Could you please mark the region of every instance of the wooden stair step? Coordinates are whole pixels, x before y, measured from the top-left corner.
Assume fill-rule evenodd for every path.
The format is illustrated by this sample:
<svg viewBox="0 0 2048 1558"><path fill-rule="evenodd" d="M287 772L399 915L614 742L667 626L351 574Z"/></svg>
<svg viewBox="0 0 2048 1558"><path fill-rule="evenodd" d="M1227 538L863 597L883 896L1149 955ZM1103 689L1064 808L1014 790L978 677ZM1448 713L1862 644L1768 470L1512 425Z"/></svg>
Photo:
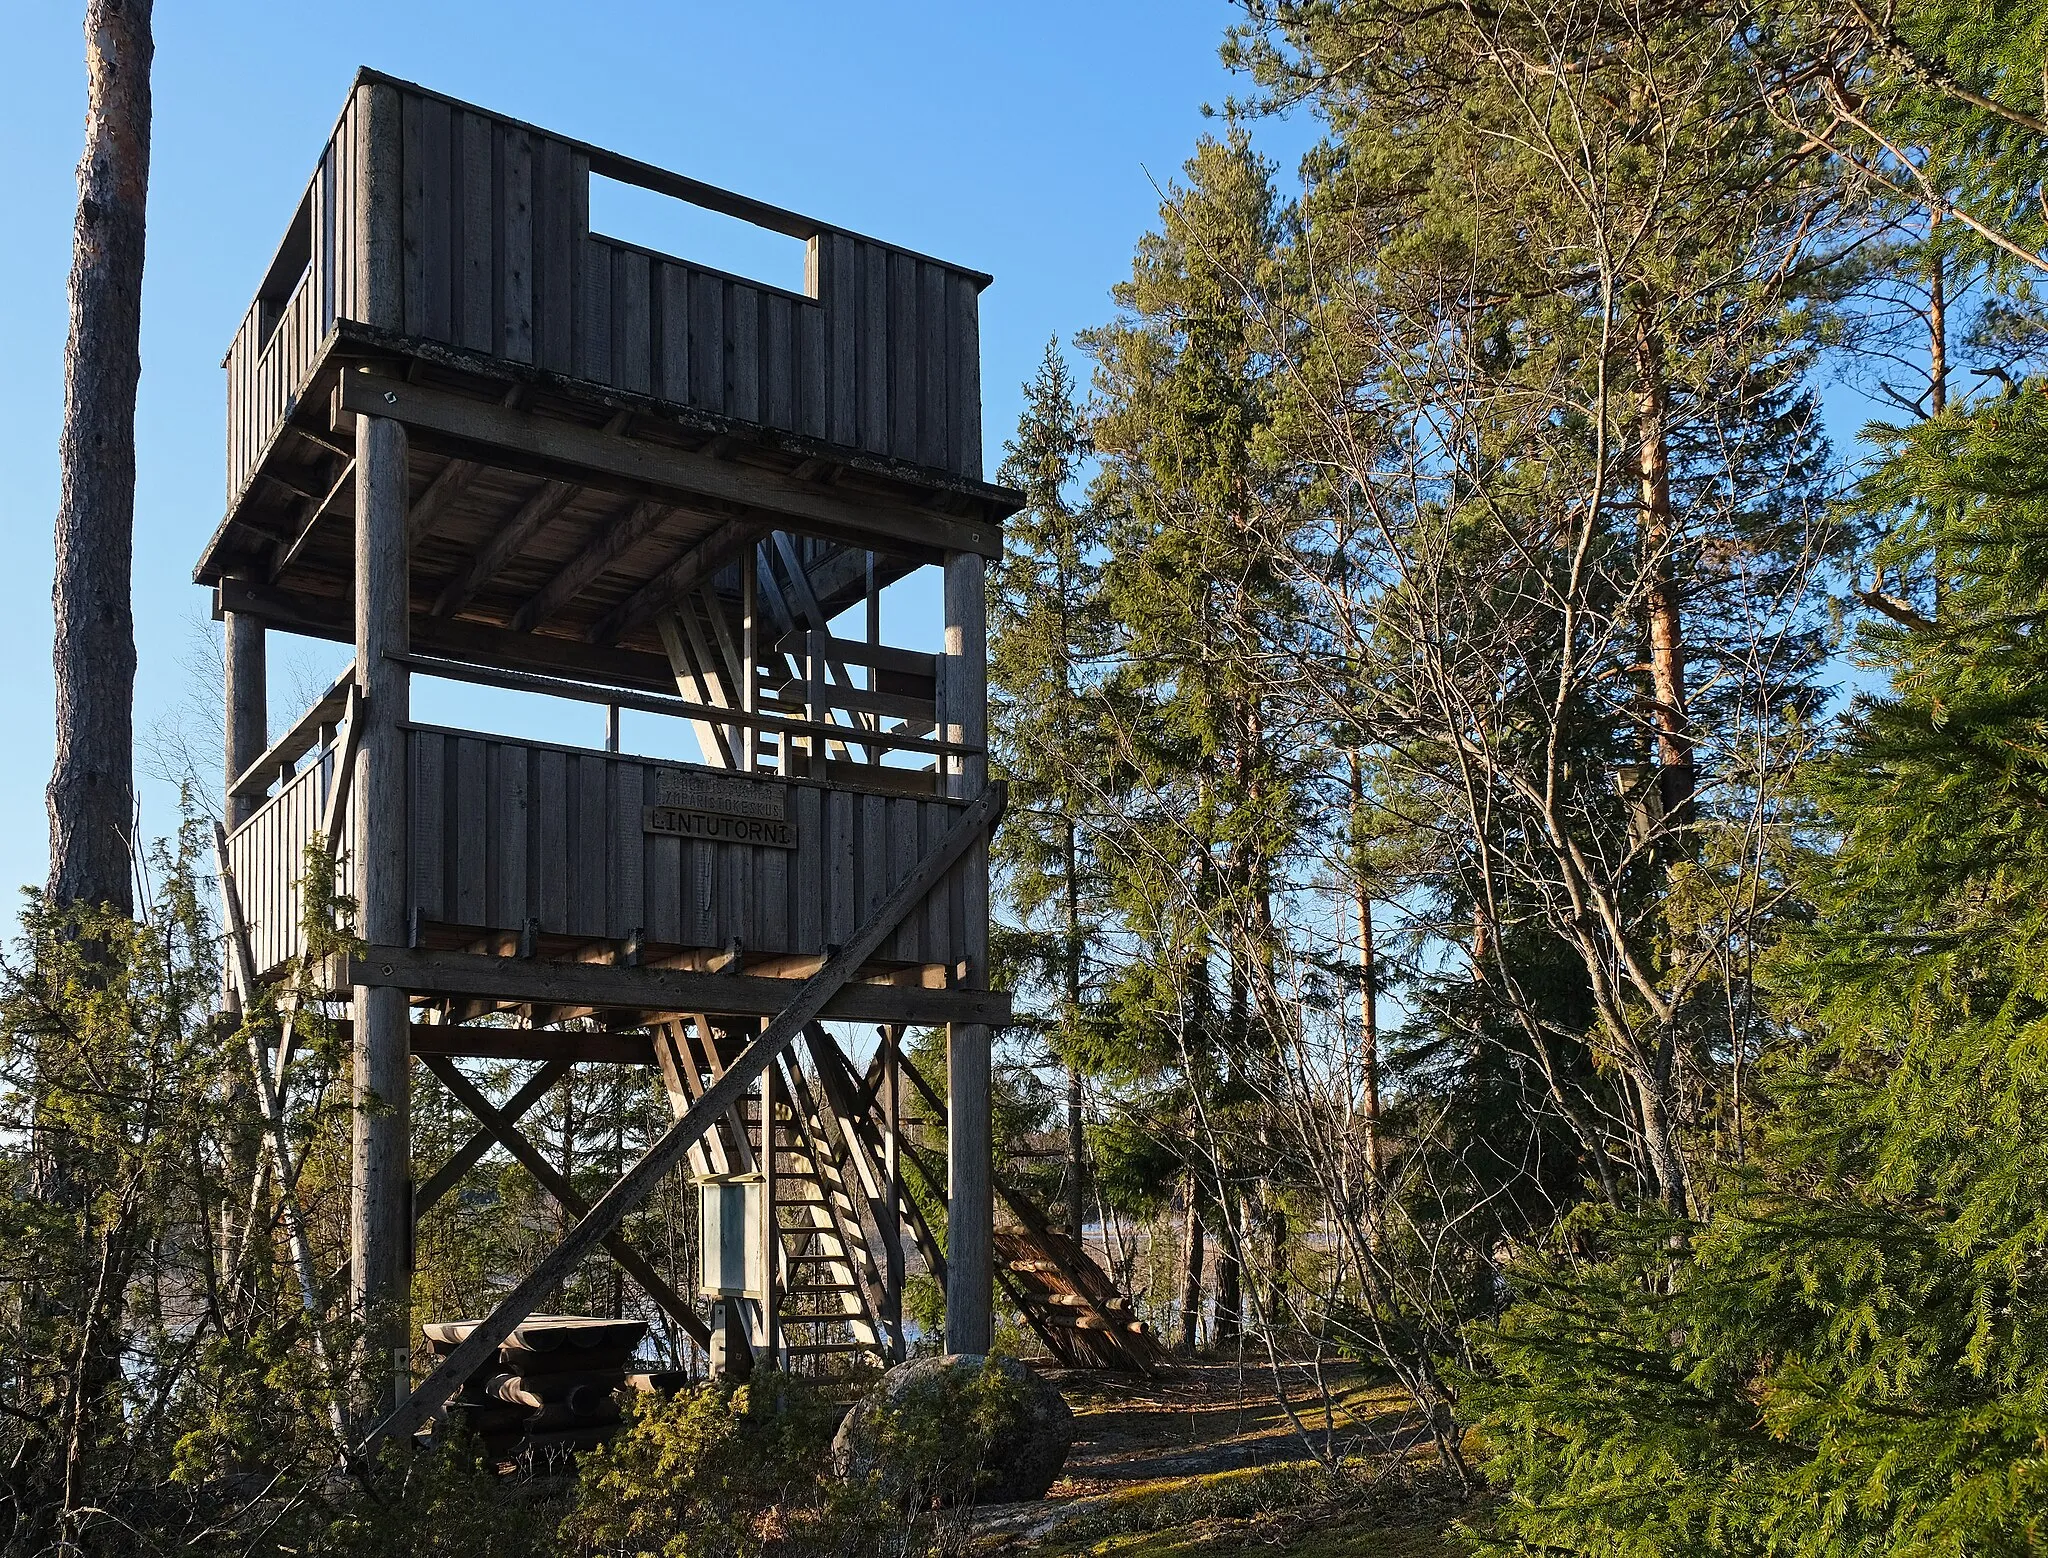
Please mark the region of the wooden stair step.
<svg viewBox="0 0 2048 1558"><path fill-rule="evenodd" d="M781 1349L787 1353L879 1353L883 1347L879 1341L802 1341Z"/></svg>

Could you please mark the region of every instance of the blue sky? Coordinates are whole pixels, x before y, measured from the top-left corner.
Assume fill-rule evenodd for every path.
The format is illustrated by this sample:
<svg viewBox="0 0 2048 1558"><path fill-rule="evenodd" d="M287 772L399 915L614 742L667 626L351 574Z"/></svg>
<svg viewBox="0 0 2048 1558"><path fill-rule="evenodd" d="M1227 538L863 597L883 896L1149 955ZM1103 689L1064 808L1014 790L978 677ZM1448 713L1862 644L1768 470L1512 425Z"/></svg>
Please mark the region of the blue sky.
<svg viewBox="0 0 2048 1558"><path fill-rule="evenodd" d="M689 174L995 274L983 303L985 445L992 470L1045 341L1100 320L1158 196L1205 126L1201 110L1233 90L1215 51L1233 10L1221 0L1036 0L1032 5L720 3L554 4L361 0L349 8L180 0L157 8L156 119L145 296L135 577L138 735L181 717L207 605L189 570L222 510L223 352L290 214L356 67L363 63ZM0 580L0 730L0 886L41 881L47 850L42 794L52 756L49 594L70 234L83 115L80 7L46 0L11 6L0 84L0 299L1 521L10 544ZM273 721L296 713L296 688L328 670L336 652L273 640ZM161 834L174 824L174 796L146 781L144 829ZM693 238L692 257L749 268L777 257L716 249L718 234ZM422 690L420 715L451 719L453 693ZM464 708L464 724L504 725L512 710ZM563 716L592 726L566 736L596 742L595 710ZM650 747L628 717L628 748Z"/></svg>

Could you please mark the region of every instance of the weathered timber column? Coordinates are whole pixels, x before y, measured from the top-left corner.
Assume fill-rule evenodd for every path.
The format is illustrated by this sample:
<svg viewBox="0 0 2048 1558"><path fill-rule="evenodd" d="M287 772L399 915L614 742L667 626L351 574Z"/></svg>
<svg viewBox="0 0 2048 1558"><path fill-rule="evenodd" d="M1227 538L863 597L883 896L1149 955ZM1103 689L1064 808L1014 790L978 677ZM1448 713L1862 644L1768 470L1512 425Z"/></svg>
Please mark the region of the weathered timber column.
<svg viewBox="0 0 2048 1558"><path fill-rule="evenodd" d="M255 761L267 747L267 662L265 630L261 620L244 613L224 612L225 732L224 759L228 786ZM225 821L230 832L247 820L261 806L260 798L238 798L231 793L225 799Z"/></svg>
<svg viewBox="0 0 2048 1558"><path fill-rule="evenodd" d="M401 330L404 323L400 269L402 262L402 111L397 89L387 83L361 82L355 87L354 102L358 117L359 153L356 170L356 217L352 233L359 292L355 298L340 300L342 314L386 329Z"/></svg>
<svg viewBox="0 0 2048 1558"><path fill-rule="evenodd" d="M394 657L408 649L407 440L403 425L380 417L357 417L355 677L363 698L363 728L350 797L359 935L374 947L406 942L406 783L403 723L409 712L408 672ZM393 1406L409 1393L409 1015L404 990L358 986L353 991L354 1041L352 1213L352 1295L365 1331L361 1384L368 1406Z"/></svg>
<svg viewBox="0 0 2048 1558"><path fill-rule="evenodd" d="M992 1292L991 1033L985 1024L949 1024L947 1039L948 1081L948 1229L945 1343L948 1353L986 1354L992 1341ZM978 747L986 746L986 641L983 557L965 552L949 554L945 563L943 695L946 740ZM985 841L970 848L958 868L963 887L959 904L967 986L987 987L988 855ZM978 752L948 759L948 792L970 800L986 788L986 757Z"/></svg>

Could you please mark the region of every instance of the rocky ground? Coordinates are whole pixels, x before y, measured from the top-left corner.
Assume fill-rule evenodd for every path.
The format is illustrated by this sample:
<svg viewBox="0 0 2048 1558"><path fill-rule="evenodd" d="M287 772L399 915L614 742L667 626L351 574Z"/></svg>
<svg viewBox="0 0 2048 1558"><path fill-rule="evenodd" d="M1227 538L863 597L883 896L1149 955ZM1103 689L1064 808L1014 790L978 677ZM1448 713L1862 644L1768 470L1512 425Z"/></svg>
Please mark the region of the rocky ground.
<svg viewBox="0 0 2048 1558"><path fill-rule="evenodd" d="M987 1509L976 1523L983 1544L989 1548L1099 1558L1227 1558L1250 1553L1318 1558L1445 1558L1464 1550L1448 1528L1474 1508L1438 1466L1404 1394L1345 1366L1286 1372L1288 1410L1281 1406L1271 1372L1248 1361L1242 1372L1234 1363L1196 1363L1158 1380L1130 1380L1089 1372L1046 1369L1076 1412L1077 1438L1063 1477L1043 1503ZM1334 1452L1346 1469L1333 1477L1316 1463Z"/></svg>

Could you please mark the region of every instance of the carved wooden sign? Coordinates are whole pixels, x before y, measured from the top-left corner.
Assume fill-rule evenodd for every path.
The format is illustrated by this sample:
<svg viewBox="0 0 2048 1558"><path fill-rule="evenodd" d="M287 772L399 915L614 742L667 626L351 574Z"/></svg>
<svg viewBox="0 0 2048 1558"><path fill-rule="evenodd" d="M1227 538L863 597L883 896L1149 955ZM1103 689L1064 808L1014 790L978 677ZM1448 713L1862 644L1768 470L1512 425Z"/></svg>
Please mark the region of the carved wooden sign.
<svg viewBox="0 0 2048 1558"><path fill-rule="evenodd" d="M706 841L789 849L797 848L797 828L787 815L786 792L783 787L740 777L664 769L658 772L658 803L644 809L644 829L647 833Z"/></svg>

